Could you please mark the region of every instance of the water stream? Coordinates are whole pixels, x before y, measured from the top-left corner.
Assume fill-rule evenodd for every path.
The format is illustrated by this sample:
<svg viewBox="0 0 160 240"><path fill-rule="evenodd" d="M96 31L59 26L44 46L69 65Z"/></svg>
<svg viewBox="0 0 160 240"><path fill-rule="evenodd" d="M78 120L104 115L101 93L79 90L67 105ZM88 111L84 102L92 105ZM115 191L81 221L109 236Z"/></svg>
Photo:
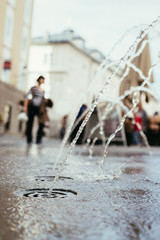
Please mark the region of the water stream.
<svg viewBox="0 0 160 240"><path fill-rule="evenodd" d="M126 52L124 56L120 59L116 65L115 69L108 78L107 78L103 87L99 92L91 106L74 139L73 140L65 156L61 166L59 168L56 176L53 183L53 187L50 188L48 194L51 194L52 190L54 188L55 184L64 168L71 154L80 135L88 121L93 112L107 88L109 84L114 78L117 73L121 67L122 64L126 64L131 65L128 67L132 67L134 66L128 63L129 58L131 62L132 57L131 57L136 48L136 47L140 41L144 38L146 34L148 34L150 30L154 29L155 25L159 23L160 17L158 17L158 18L145 28L133 42ZM137 101L137 91L134 91L133 98L133 107L126 113L125 114L121 120L120 124L116 130L109 138L105 147L103 160L102 161L102 165L103 167L105 163L105 159L107 155L108 147L110 143L115 136L117 132L121 130L123 126L125 120L128 115L133 112L138 102ZM69 136L73 123L70 126L62 143L60 151L58 156L56 162L60 159L61 153L63 150ZM105 73L105 72L108 67L109 66L105 65L106 61L106 59L100 66L94 80L101 76L102 72ZM148 83L154 66L153 65L149 72L148 77L145 78L144 81L141 86L140 90ZM75 116L76 115L78 114L79 108L81 105L81 103L77 109ZM140 71L139 70L135 68L138 72ZM105 75L103 75L104 79ZM94 81L91 82L94 83Z"/></svg>

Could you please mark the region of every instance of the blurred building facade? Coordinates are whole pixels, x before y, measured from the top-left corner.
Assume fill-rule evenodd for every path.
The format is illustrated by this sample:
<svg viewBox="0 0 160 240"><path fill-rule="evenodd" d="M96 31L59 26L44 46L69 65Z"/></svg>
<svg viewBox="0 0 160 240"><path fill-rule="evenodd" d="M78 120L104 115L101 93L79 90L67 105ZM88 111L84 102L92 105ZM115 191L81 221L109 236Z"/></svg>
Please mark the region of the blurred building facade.
<svg viewBox="0 0 160 240"><path fill-rule="evenodd" d="M105 58L103 54L99 50L95 49L88 49L86 46L85 41L82 37L77 35L73 30L69 29L59 34L51 35L47 34L46 36L34 38L32 44L30 51L29 63L28 82L28 89L33 85L33 81L40 75L44 75L46 79L45 90L47 97L50 97L54 102L54 108L50 112L50 118L51 122L50 135L53 136L58 136L60 119L67 114L71 115L74 110L76 110L82 96L88 87L90 83L94 77L100 64ZM98 90L103 86L104 79L100 81L96 81L94 85L93 90L89 92L85 98L83 103L89 107L95 97ZM112 92L108 91L108 95L116 91L117 96L119 90L112 85ZM108 70L108 74L110 74L112 70Z"/></svg>
<svg viewBox="0 0 160 240"><path fill-rule="evenodd" d="M18 112L17 102L23 97L26 86L26 73L28 61L28 56L31 39L31 28L32 18L33 4L34 0L0 0L0 7L1 11L0 18L0 78L0 113L3 119L5 129L12 133L16 133L18 130L17 118Z"/></svg>

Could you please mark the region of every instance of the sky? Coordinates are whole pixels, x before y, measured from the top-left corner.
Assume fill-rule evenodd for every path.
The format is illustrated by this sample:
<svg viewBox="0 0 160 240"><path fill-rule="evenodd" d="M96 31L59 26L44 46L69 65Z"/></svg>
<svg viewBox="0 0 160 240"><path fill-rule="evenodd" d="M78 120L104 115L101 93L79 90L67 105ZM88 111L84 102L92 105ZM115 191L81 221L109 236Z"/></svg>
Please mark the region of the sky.
<svg viewBox="0 0 160 240"><path fill-rule="evenodd" d="M73 29L85 39L88 48L95 48L101 51L106 56L115 42L129 29L142 24L148 25L160 15L160 0L86 0L34 0L33 20L32 29L32 37L43 35L47 33L53 34L61 32L69 27ZM119 45L116 49L113 55L114 58L120 58L126 51L128 47L135 39L137 33L136 31L128 35ZM152 45L152 57L154 62L155 62L160 51L159 41L156 39ZM158 24L157 28L160 33L160 24Z"/></svg>

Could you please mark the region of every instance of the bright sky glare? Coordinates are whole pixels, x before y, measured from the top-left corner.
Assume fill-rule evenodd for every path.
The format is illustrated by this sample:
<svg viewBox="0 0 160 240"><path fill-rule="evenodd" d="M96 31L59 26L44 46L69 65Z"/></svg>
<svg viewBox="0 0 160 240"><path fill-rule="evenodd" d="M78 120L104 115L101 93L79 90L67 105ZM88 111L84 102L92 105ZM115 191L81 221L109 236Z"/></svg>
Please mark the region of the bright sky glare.
<svg viewBox="0 0 160 240"><path fill-rule="evenodd" d="M48 32L53 34L59 32L60 32L68 27L75 29L79 34L83 36L86 41L89 47L94 47L99 49L106 54L112 46L115 41L126 31L130 28L137 25L142 24L148 24L157 18L160 13L160 0L133 0L135 1L127 0L44 0L35 0L34 8L33 21L32 35L35 36L42 35Z"/></svg>
<svg viewBox="0 0 160 240"><path fill-rule="evenodd" d="M32 36L38 36L46 34L47 32L51 34L58 33L69 27L73 29L83 37L86 41L87 46L90 48L96 48L106 55L112 47L115 42L129 29L135 26L142 24L148 25L160 15L160 1L158 0L95 0L35 0L34 5L33 19ZM114 57L120 58L126 51L129 44L133 42L136 36L131 34L116 51ZM152 58L157 59L158 53L160 50L159 41L157 41L152 48L153 55ZM159 25L159 32L160 30L160 23Z"/></svg>

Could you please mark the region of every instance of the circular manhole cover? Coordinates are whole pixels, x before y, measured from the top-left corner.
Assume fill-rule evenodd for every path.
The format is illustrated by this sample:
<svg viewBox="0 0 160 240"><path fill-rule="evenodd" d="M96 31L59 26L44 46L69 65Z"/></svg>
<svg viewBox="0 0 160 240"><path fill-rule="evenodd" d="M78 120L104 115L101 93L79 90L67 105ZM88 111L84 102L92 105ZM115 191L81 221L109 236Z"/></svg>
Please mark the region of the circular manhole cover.
<svg viewBox="0 0 160 240"><path fill-rule="evenodd" d="M48 194L49 190L50 189L27 189L27 190L16 192L15 194L19 196L29 197L36 198L65 198L72 194L77 195L77 192L73 191L74 190L64 189L53 189L51 194L50 195Z"/></svg>
<svg viewBox="0 0 160 240"><path fill-rule="evenodd" d="M35 179L37 181L53 181L55 178L55 176L36 176ZM62 180L68 179L69 180L73 180L73 178L69 177L60 176L59 179Z"/></svg>

